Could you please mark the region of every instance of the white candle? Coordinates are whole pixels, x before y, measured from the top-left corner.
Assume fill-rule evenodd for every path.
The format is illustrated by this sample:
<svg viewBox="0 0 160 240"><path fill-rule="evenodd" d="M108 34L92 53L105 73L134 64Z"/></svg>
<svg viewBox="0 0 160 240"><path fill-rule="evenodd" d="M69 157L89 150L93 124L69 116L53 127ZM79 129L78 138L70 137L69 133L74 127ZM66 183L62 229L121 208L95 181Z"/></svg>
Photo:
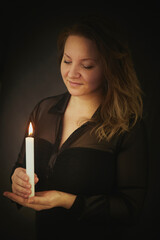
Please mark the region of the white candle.
<svg viewBox="0 0 160 240"><path fill-rule="evenodd" d="M29 182L31 185L31 193L29 197L31 197L35 195L35 191L34 176L34 138L32 137L33 131L32 123L30 121L29 128L29 136L25 138L26 148L26 172L29 177Z"/></svg>

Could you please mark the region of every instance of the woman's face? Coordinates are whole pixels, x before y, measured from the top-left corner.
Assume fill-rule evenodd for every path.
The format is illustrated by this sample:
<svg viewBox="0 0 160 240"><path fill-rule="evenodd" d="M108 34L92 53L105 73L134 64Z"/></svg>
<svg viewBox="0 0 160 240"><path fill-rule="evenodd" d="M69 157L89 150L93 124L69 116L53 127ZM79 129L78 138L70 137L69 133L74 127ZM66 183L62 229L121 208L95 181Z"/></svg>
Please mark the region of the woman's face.
<svg viewBox="0 0 160 240"><path fill-rule="evenodd" d="M102 93L103 85L103 79L104 81L102 66L97 48L94 42L84 37L72 35L67 38L65 45L63 57L61 63L61 74L64 82L67 88L71 95L76 96L81 96Z"/></svg>

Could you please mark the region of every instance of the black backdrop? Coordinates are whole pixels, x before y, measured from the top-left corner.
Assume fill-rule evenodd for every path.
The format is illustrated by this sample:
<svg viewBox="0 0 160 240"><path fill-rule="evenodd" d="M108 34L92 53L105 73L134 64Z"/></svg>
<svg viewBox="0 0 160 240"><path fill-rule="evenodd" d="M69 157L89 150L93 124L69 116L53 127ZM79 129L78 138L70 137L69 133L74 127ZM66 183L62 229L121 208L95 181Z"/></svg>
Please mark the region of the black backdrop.
<svg viewBox="0 0 160 240"><path fill-rule="evenodd" d="M55 5L50 6L46 4L36 6L32 6L31 2L22 5L21 1L6 1L6 4L2 7L3 13L1 14L0 63L1 72L0 73L0 203L1 229L0 233L3 239L31 239L35 239L34 211L24 208L17 211L16 206L2 196L3 191L10 190L10 183L9 178L12 167L18 155L22 141L25 127L29 114L37 102L45 97L58 94L64 92L65 88L62 82L57 61L56 39L60 30L67 22L73 22L76 16L88 13L96 13L106 15L121 25L128 38L136 70L144 92L144 110L145 122L147 127L149 148L150 155L149 162L149 186L144 208L139 227L133 227L122 232L122 236L135 239L141 234L152 239L159 239L160 235L159 224L160 226L160 178L159 174L160 168L159 152L160 140L159 142L160 129L159 125L160 119L160 101L159 92L160 88L159 59L159 12L158 1L153 1L150 3L129 2L128 4L116 3L108 4L93 2L86 6L85 2L78 2L73 5Z"/></svg>

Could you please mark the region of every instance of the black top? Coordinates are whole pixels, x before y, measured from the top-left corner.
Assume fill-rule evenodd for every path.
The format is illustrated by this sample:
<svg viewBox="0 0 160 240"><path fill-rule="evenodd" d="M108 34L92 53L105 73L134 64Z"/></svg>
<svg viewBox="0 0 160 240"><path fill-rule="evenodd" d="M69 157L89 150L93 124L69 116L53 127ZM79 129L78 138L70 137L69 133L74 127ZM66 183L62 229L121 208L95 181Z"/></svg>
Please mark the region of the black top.
<svg viewBox="0 0 160 240"><path fill-rule="evenodd" d="M101 238L117 225L126 224L131 224L136 221L143 204L146 191L147 169L146 142L145 130L143 121L138 121L131 131L120 135L115 135L109 142L104 140L99 141L94 132L91 133L94 123L87 122L73 132L59 150L62 130L62 119L70 97L70 93L67 93L53 97L47 98L38 103L30 116L29 121L32 121L35 131L35 171L39 177L39 181L36 187L36 191L57 190L78 195L71 209L67 210L59 207L48 210L37 212L37 226L40 237L48 231L49 235L58 232L58 236L64 235L70 237L72 227L81 227L78 237L81 232L84 240L87 228L90 237L101 233ZM22 148L14 168L21 166L25 168L25 146L23 141ZM85 235L82 234L83 227L85 230ZM99 112L98 108L93 117Z"/></svg>

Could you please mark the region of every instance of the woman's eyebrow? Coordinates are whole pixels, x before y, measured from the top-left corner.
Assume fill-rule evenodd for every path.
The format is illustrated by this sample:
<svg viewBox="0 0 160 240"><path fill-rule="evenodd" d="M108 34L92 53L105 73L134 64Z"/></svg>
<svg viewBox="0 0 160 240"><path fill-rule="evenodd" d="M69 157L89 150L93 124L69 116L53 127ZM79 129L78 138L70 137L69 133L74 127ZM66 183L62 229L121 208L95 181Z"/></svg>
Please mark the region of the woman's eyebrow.
<svg viewBox="0 0 160 240"><path fill-rule="evenodd" d="M97 61L97 59L89 57L85 57L87 58L83 58L79 60L83 61L92 60L93 61ZM64 53L65 56L71 59L71 58L68 54Z"/></svg>
<svg viewBox="0 0 160 240"><path fill-rule="evenodd" d="M71 58L68 54L64 53L65 56L71 59Z"/></svg>

